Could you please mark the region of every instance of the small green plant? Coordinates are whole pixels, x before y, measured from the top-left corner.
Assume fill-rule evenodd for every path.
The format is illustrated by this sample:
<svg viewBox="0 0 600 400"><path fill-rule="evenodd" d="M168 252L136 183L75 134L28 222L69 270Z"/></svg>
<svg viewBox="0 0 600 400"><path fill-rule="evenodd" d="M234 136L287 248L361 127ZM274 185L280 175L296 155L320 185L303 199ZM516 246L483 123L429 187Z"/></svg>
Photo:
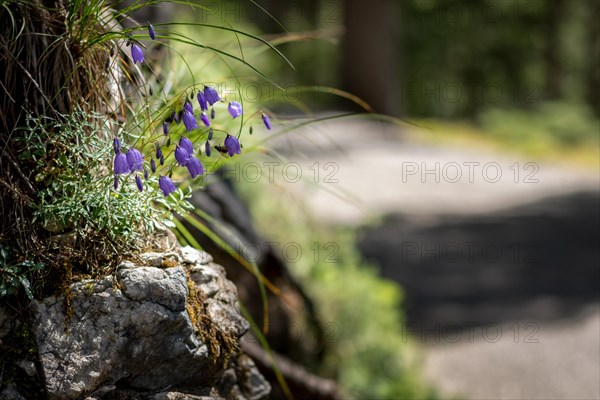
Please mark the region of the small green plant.
<svg viewBox="0 0 600 400"><path fill-rule="evenodd" d="M41 263L36 263L30 260L16 261L11 259L11 255L9 249L0 244L0 298L17 293L22 288L29 299L33 299L33 294L29 277L30 274L37 271L41 271L45 266Z"/></svg>

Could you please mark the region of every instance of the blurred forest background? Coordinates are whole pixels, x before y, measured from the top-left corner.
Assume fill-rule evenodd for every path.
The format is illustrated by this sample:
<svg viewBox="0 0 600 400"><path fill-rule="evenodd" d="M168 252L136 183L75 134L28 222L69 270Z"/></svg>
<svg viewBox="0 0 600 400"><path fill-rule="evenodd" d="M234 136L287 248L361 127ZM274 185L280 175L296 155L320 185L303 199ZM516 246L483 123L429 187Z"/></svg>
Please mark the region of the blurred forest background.
<svg viewBox="0 0 600 400"><path fill-rule="evenodd" d="M512 106L531 109L543 102L558 101L584 105L598 113L600 80L598 47L600 11L599 2L592 0L451 0L346 1L306 0L281 3L265 1L258 2L290 31L311 31L323 38L322 42L307 41L304 45L291 44L286 52L299 68L298 74L277 76L280 80L299 79L305 83L328 85L344 88L364 99L378 111L397 116L458 118L465 117L475 119L489 107ZM277 32L283 29L264 14L255 20L264 32ZM247 7L240 2L240 11ZM336 46L339 39L344 46Z"/></svg>
<svg viewBox="0 0 600 400"><path fill-rule="evenodd" d="M558 162L597 171L600 125L600 0L317 0L277 1L199 1L208 8L198 22L219 23L225 20L274 42L296 67L295 72L270 54L252 61L284 90L269 91L268 85L249 84L241 89L246 101L262 101L279 116L327 115L333 110L364 111L355 103L338 95L307 89L314 86L340 88L366 101L376 112L406 120L411 127L385 131L384 137L376 124L362 126L353 121L308 133L333 137L336 144L316 140L324 147L314 151L289 138L300 157L286 151L286 144L276 150L296 161L307 155L310 161L336 162L347 185L343 187L360 197L374 214L385 213L378 198L386 197L394 207L381 227L371 227L361 233L356 221L336 221L341 227L323 229L332 213L344 204L323 196L321 212L311 218L305 209L297 210L275 187L241 182L240 188L262 233L273 240L296 240L304 246L333 241L340 247L340 257L336 265L304 259L289 266L315 300L322 319L337 323L335 354L318 371L322 376L333 377L352 393L364 398L427 398L436 396L421 384L422 372L413 356L413 343L402 337L406 323L446 323L515 321L522 317L537 322L549 315L556 319L576 314L597 297L598 254L593 243L597 240L597 182L594 195L568 196L555 202L541 198L552 195L551 185L578 180L569 175L547 174L551 169L542 166L541 183L519 191L519 185L431 185L429 191L399 182L401 160L458 161L470 157L451 149L457 147L478 153L481 146L499 151L493 156L517 154L537 162ZM435 388L455 370L454 383L463 382L464 386L447 386L467 397L482 398L580 397L597 391L591 373L569 383L555 372L573 360L586 365L595 348L576 348L543 371L530 364L531 357L549 357L551 341L546 335L537 351L532 347L506 350L494 345L492 357L475 348L466 358L444 359L445 353L435 363L442 372L429 375ZM539 263L439 262L417 260L413 264L401 261L403 244L412 241L434 248L435 244L468 241L500 243L535 243L540 249ZM508 207L510 195L524 198L536 191L541 203L512 209L505 214L488 213L480 219L467 216L476 197L500 207ZM420 203L432 204L430 214L448 212L447 204L462 204L465 213L450 222L426 224L433 215L420 215L408 200L414 194ZM558 333L555 339L563 344L565 335L575 340L594 327ZM417 126L419 146L401 141ZM352 154L363 169L351 169ZM514 375L495 379L500 369ZM379 186L364 186L367 181L379 182ZM482 365L498 366L487 371ZM591 326L576 322L569 326ZM306 197L320 197L311 191ZM374 222L364 219L358 225ZM542 328L547 335L554 330Z"/></svg>
<svg viewBox="0 0 600 400"><path fill-rule="evenodd" d="M287 98L316 103L322 109L331 109L339 99L306 93L296 94L296 85L322 85L345 89L363 99L378 112L412 120L446 119L448 131L460 134L466 131L495 138L506 144L530 150L539 155L557 147L597 146L600 109L600 2L593 0L423 0L371 1L302 0L288 2L258 1L281 25L246 2L229 0L218 6L219 17L239 18L268 33L294 32L296 41L279 46L297 67L297 72L275 66L268 74L290 92ZM468 121L467 127L456 121Z"/></svg>
<svg viewBox="0 0 600 400"><path fill-rule="evenodd" d="M317 111L345 108L359 110L356 104L336 96L304 89L308 86L319 85L343 89L366 101L377 112L410 120L423 126L439 128L442 120L445 135L487 141L542 157L572 155L575 162L597 165L597 156L589 150L598 146L598 117L600 113L600 2L595 0L387 0L377 2L358 0L298 0L294 1L196 0L205 10L194 16L169 4L147 10L140 20L166 21L175 13L179 20L194 18L194 22L219 24L224 21L270 40L297 66L294 71L271 54L251 62L284 89L274 91L267 84L245 89L246 101L262 101L283 100L295 108L300 103L308 104Z"/></svg>
<svg viewBox="0 0 600 400"><path fill-rule="evenodd" d="M322 321L333 322L336 328L329 349L303 365L320 376L333 379L357 398L435 398L438 392L423 381L419 354L405 336L406 322L511 322L523 317L536 322L573 316L598 299L598 265L597 182L569 169L574 165L597 174L600 124L600 0L300 0L283 2L274 0L197 0L205 9L194 15L172 5L172 18L165 8L148 8L140 21L186 21L218 25L226 24L269 40L292 61L295 71L269 52L247 52L249 61L283 89L275 89L248 70L235 69L244 101L267 106L280 127L306 117L323 117L340 110L362 111L351 99L315 87L340 88L365 101L378 113L410 122L401 128L359 123L358 119L314 129L306 147L294 141L308 132L299 130L278 142L277 133L264 144L280 156L302 163L308 172L315 161L337 163L342 188L360 198L370 213L367 218L332 222L329 218L348 204L303 188L290 195L295 188L282 182L241 182L235 186L248 205L260 234L283 243L293 240L306 249L317 243L335 243L339 256L333 264L306 255L287 267L304 287ZM556 333L556 342L543 338L537 347L503 349L495 345L487 356L477 348L468 358L436 361L441 371L434 379L434 386L454 372L473 398L573 398L576 387L594 393L596 341L577 340L594 329L595 319L581 331L567 330ZM485 161L506 159L505 177L517 154L542 164L539 185L504 184L490 185L480 179L476 184L407 185L398 178L402 160L448 161L469 160L480 153L481 145L496 150ZM526 260L459 262L400 262L402 245L412 240L432 248L436 244L476 241L499 244L534 243L541 251L535 265ZM235 37L210 29L197 29L198 40L239 50ZM568 380L557 369L569 367L570 355L591 372ZM294 359L290 345L269 338L275 350ZM544 368L532 368L531 356L548 360L552 354L558 359ZM558 354L553 343L564 343L566 336L578 343ZM434 214L460 210L459 215L439 222ZM245 159L273 161L265 149ZM231 72L220 65L206 72L210 77ZM319 197L322 206L311 210L304 204ZM497 369L486 370L482 364L513 374L496 379ZM484 210L478 218L469 214L472 210ZM225 88L230 96L238 95L233 87ZM416 142L408 139L417 127ZM585 195L566 193L582 189ZM554 169L540 163L552 161Z"/></svg>

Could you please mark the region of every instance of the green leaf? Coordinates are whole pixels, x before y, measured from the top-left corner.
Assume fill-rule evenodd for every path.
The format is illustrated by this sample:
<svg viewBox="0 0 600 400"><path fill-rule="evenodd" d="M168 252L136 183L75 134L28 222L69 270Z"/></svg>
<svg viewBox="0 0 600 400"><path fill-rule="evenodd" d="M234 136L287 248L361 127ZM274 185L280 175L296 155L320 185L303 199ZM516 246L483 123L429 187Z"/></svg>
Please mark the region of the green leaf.
<svg viewBox="0 0 600 400"><path fill-rule="evenodd" d="M29 280L23 275L19 275L18 278L21 284L24 289L26 294L31 301L33 298L33 294L31 290L31 286Z"/></svg>

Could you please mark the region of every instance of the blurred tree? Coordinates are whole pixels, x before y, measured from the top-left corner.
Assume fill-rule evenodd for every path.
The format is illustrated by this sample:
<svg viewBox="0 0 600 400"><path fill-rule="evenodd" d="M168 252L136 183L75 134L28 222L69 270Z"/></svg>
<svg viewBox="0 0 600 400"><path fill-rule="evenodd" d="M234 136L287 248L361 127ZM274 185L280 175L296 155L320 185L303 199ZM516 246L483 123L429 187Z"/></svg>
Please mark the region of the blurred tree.
<svg viewBox="0 0 600 400"><path fill-rule="evenodd" d="M544 15L545 39L544 57L545 67L545 98L551 100L556 100L562 98L563 92L563 70L561 62L562 61L560 44L561 28L561 22L565 9L565 4L564 0L545 1L545 17Z"/></svg>
<svg viewBox="0 0 600 400"><path fill-rule="evenodd" d="M586 49L587 60L585 85L586 89L586 99L588 103L600 118L600 1L596 0L587 0L588 17L587 26L588 27Z"/></svg>
<svg viewBox="0 0 600 400"><path fill-rule="evenodd" d="M346 30L343 47L342 77L344 89L360 97L368 103L378 112L396 116L400 114L400 105L397 94L397 78L396 47L394 41L394 10L397 2L393 0L382 0L375 3L367 0L349 0L344 2L345 24Z"/></svg>

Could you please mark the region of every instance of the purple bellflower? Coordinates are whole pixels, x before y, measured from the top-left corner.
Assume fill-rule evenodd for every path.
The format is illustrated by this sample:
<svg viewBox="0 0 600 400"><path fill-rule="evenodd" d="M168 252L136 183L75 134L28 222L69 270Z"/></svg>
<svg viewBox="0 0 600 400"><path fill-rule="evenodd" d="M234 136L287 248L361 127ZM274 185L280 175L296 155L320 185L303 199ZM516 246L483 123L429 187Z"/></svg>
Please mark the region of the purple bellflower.
<svg viewBox="0 0 600 400"><path fill-rule="evenodd" d="M151 39L154 40L156 39L155 31L153 26L149 21L148 23L148 33Z"/></svg>
<svg viewBox="0 0 600 400"><path fill-rule="evenodd" d="M202 163L195 157L191 156L188 161L187 166L189 172L192 178L194 178L199 175L201 175L204 173L204 169Z"/></svg>
<svg viewBox="0 0 600 400"><path fill-rule="evenodd" d="M121 146L120 140L119 139L115 137L113 140L113 144L115 155L116 155L120 152Z"/></svg>
<svg viewBox="0 0 600 400"><path fill-rule="evenodd" d="M192 112L191 112L186 109L183 114L183 121L187 131L189 132L190 131L198 128L197 122Z"/></svg>
<svg viewBox="0 0 600 400"><path fill-rule="evenodd" d="M271 130L272 126L269 117L264 113L262 113L262 119L264 123L268 130Z"/></svg>
<svg viewBox="0 0 600 400"><path fill-rule="evenodd" d="M199 91L197 95L198 102L202 111L204 111L208 110L208 107L206 98L202 91Z"/></svg>
<svg viewBox="0 0 600 400"><path fill-rule="evenodd" d="M150 164L152 173L155 173L156 171L156 163L154 158L152 158Z"/></svg>
<svg viewBox="0 0 600 400"><path fill-rule="evenodd" d="M138 170L142 171L143 169L143 158L142 154L136 149L132 148L127 151L126 156L127 163L129 167L130 172L135 172L133 171Z"/></svg>
<svg viewBox="0 0 600 400"><path fill-rule="evenodd" d="M215 89L209 86L205 86L204 89L204 96L206 100L211 106L213 105L220 100L220 96L219 95Z"/></svg>
<svg viewBox="0 0 600 400"><path fill-rule="evenodd" d="M143 184L141 179L139 175L137 174L136 173L135 178L136 184L139 191L143 191Z"/></svg>
<svg viewBox="0 0 600 400"><path fill-rule="evenodd" d="M191 113L193 113L193 106L191 102L187 101L184 104L184 110L186 110L190 112Z"/></svg>
<svg viewBox="0 0 600 400"><path fill-rule="evenodd" d="M228 153L230 157L234 155L235 154L240 154L241 152L240 144L237 138L228 134L224 141L224 144L228 151Z"/></svg>
<svg viewBox="0 0 600 400"><path fill-rule="evenodd" d="M211 124L209 119L205 112L202 112L201 116L200 118L203 123L206 127L209 127Z"/></svg>
<svg viewBox="0 0 600 400"><path fill-rule="evenodd" d="M114 171L115 175L124 174L129 173L130 171L126 155L122 153L118 153L115 157L114 162Z"/></svg>
<svg viewBox="0 0 600 400"><path fill-rule="evenodd" d="M170 177L164 176L160 176L159 179L159 186L161 190L162 190L165 197L176 190L173 182Z"/></svg>
<svg viewBox="0 0 600 400"><path fill-rule="evenodd" d="M241 104L235 101L233 101L229 103L228 110L230 114L233 118L239 117L242 113L242 108Z"/></svg>
<svg viewBox="0 0 600 400"><path fill-rule="evenodd" d="M163 124L163 134L166 135L168 134L169 127L169 123L165 121Z"/></svg>
<svg viewBox="0 0 600 400"><path fill-rule="evenodd" d="M180 138L179 145L179 146L183 148L187 151L188 155L192 155L194 153L193 144L189 139L183 136Z"/></svg>
<svg viewBox="0 0 600 400"><path fill-rule="evenodd" d="M144 56L142 48L138 45L134 43L132 43L131 48L131 55L134 62L134 64L143 62L144 60Z"/></svg>
<svg viewBox="0 0 600 400"><path fill-rule="evenodd" d="M175 152L175 157L180 166L187 166L188 163L190 158L190 155L185 148L178 146L177 145Z"/></svg>
<svg viewBox="0 0 600 400"><path fill-rule="evenodd" d="M205 153L207 157L210 157L211 153L211 149L210 142L208 141L206 141L205 146Z"/></svg>
<svg viewBox="0 0 600 400"><path fill-rule="evenodd" d="M157 147L156 152L156 158L159 160L160 164L160 165L164 165L164 157L162 151L160 147Z"/></svg>

